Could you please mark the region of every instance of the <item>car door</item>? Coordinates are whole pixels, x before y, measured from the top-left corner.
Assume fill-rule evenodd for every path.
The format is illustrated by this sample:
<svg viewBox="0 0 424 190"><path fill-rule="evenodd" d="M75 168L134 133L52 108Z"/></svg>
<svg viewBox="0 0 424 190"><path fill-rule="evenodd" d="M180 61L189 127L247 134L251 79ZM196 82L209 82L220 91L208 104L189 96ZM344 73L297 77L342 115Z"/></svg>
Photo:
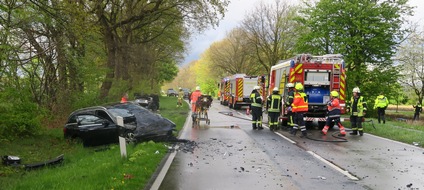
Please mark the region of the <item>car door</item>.
<svg viewBox="0 0 424 190"><path fill-rule="evenodd" d="M85 146L93 146L111 143L118 141L118 133L117 126L112 122L108 120L95 115L89 114L82 115L78 115L78 128L82 139Z"/></svg>

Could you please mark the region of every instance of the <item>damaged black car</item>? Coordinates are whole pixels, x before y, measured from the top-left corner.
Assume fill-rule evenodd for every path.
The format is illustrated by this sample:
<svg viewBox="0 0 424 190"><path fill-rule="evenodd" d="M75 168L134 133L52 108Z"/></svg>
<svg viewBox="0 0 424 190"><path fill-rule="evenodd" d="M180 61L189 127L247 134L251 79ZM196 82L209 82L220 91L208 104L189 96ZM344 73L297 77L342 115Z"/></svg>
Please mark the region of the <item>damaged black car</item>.
<svg viewBox="0 0 424 190"><path fill-rule="evenodd" d="M156 141L163 141L172 138L176 127L175 123L132 102L125 103L120 103L103 106L90 107L77 110L71 113L66 124L65 125L63 130L65 139L76 139L81 140L84 146L96 146L119 142L119 136L123 137L128 141L136 142L153 140ZM123 122L123 126L118 125L118 118L122 116Z"/></svg>

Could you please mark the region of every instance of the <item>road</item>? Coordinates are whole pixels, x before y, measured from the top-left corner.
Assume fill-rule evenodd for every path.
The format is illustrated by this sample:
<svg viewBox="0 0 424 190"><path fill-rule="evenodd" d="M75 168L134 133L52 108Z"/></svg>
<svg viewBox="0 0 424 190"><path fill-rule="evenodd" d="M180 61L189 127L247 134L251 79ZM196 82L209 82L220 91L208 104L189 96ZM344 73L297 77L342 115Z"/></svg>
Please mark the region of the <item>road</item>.
<svg viewBox="0 0 424 190"><path fill-rule="evenodd" d="M195 141L197 145L192 152L179 151L170 156L167 163L151 188L163 190L178 189L184 190L211 189L415 189L413 190L424 189L424 150L418 147L397 142L367 134L365 129L365 136L347 136L345 142L330 142L341 140L328 135L324 137L316 130L309 130L307 135L311 138L301 138L297 136L291 136L285 129L274 132L267 129L261 130L252 130L249 116L245 115L244 111L235 111L221 105L216 101L209 110L210 126L203 121L193 129L191 121L186 122L186 126L180 134L180 138ZM334 129L330 133L334 132L338 129Z"/></svg>

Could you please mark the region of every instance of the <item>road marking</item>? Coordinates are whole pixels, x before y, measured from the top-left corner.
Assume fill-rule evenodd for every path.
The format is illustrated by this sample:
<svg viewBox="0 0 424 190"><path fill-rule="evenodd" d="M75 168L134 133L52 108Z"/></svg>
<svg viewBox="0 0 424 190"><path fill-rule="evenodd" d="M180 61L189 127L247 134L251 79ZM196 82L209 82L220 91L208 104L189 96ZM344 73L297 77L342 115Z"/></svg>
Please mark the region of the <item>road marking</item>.
<svg viewBox="0 0 424 190"><path fill-rule="evenodd" d="M293 144L296 144L296 142L285 136L277 132L273 132L276 134L288 141Z"/></svg>
<svg viewBox="0 0 424 190"><path fill-rule="evenodd" d="M159 189L160 186L168 171L178 151L177 151L179 147L177 144L174 148L174 152L171 153L163 167L158 175L155 180L150 189L151 190L155 190Z"/></svg>
<svg viewBox="0 0 424 190"><path fill-rule="evenodd" d="M158 190L169 169L178 151L177 151L179 147L177 144L173 149L174 149L174 152L170 153L170 154L165 163L161 169L159 173L154 182L150 188L150 190ZM190 124L192 124L190 111L183 126L181 134L178 136L180 137L178 138L187 136L188 130L184 130L184 129L189 127Z"/></svg>
<svg viewBox="0 0 424 190"><path fill-rule="evenodd" d="M349 171L344 170L341 168L337 166L325 159L311 151L305 151L312 155L316 158L328 165L337 171L338 171L352 180L358 181L359 179L348 172Z"/></svg>

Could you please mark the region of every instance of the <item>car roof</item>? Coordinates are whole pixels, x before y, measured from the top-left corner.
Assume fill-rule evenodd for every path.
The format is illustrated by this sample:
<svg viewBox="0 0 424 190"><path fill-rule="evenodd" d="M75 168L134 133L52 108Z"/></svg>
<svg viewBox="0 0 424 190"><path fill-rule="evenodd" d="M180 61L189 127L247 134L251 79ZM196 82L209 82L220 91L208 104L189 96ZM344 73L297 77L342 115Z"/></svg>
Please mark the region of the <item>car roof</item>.
<svg viewBox="0 0 424 190"><path fill-rule="evenodd" d="M111 103L100 106L94 106L82 108L76 110L71 113L70 115L81 114L85 113L89 113L94 114L91 112L94 112L98 110L101 110L106 111L110 108L115 107L115 106L123 104L124 103L114 102L116 103ZM132 102L127 102L132 104L134 103Z"/></svg>

